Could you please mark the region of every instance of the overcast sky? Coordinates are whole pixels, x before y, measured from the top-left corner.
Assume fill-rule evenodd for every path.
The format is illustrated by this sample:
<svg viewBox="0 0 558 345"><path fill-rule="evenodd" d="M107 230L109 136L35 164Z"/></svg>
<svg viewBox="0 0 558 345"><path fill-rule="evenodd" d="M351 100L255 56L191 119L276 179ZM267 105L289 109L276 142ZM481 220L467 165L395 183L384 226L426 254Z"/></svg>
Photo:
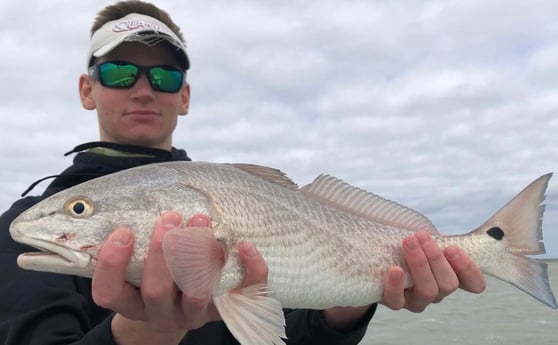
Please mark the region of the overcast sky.
<svg viewBox="0 0 558 345"><path fill-rule="evenodd" d="M491 0L448 1L247 0L237 1L156 1L171 14L185 35L193 67L187 76L192 88L191 113L180 121L174 145L186 149L193 159L223 162L248 162L280 168L302 186L321 173L327 173L418 210L430 218L442 233L462 233L475 228L536 177L558 169L558 1L525 1ZM77 94L77 79L85 70L90 27L95 13L110 1L50 1L7 2L0 2L0 136L0 209L6 209L33 180L58 173L72 162L62 154L81 142L97 140L96 113L82 109ZM544 231L548 256L558 257L558 181L555 176L548 188ZM44 183L31 194L40 193L48 183Z"/></svg>

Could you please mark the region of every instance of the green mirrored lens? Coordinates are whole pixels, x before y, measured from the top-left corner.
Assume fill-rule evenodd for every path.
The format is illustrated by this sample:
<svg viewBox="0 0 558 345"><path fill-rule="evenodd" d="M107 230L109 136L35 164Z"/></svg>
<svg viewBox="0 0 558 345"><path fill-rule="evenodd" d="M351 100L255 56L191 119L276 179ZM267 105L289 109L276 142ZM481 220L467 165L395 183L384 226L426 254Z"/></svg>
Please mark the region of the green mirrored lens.
<svg viewBox="0 0 558 345"><path fill-rule="evenodd" d="M138 69L136 66L129 64L123 64L121 65L113 63L107 62L109 63L104 63L99 66L99 70L100 78L102 84L108 87L128 87L134 84L136 80L138 73Z"/></svg>
<svg viewBox="0 0 558 345"><path fill-rule="evenodd" d="M150 77L150 81L151 85L154 89L166 92L176 92L182 87L183 79L183 73L177 70L166 69L163 67L152 67L149 71Z"/></svg>
<svg viewBox="0 0 558 345"><path fill-rule="evenodd" d="M98 67L98 75L96 75L94 70L90 70L91 76L101 81L102 86L113 88L130 88L137 82L141 73L145 73L153 90L164 92L175 93L181 89L184 83L184 73L179 69L169 66L138 66L128 62L116 61L102 62Z"/></svg>

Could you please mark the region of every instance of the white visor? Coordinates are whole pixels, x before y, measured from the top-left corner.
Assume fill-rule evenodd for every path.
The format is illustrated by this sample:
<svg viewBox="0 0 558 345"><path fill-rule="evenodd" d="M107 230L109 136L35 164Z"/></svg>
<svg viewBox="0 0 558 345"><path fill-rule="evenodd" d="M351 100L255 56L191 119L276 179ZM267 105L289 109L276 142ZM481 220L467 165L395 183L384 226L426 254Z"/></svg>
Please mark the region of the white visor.
<svg viewBox="0 0 558 345"><path fill-rule="evenodd" d="M170 42L176 49L176 53L182 68L186 70L191 66L186 51L185 43L166 25L160 21L152 17L135 13L133 13L119 19L112 21L106 23L95 32L91 38L87 64L90 65L92 57L100 57L105 55L124 42L140 42L149 46L153 46L163 41Z"/></svg>

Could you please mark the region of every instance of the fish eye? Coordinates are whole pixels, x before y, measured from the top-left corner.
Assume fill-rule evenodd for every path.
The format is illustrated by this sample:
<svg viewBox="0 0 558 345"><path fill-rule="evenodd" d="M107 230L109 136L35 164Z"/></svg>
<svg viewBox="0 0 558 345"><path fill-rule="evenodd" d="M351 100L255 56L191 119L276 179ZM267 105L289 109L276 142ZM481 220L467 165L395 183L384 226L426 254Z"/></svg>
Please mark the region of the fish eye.
<svg viewBox="0 0 558 345"><path fill-rule="evenodd" d="M94 206L91 200L85 197L79 197L71 199L67 202L64 208L67 214L74 218L84 218L88 217L92 214L94 210Z"/></svg>
<svg viewBox="0 0 558 345"><path fill-rule="evenodd" d="M84 206L83 202L75 202L72 207L72 211L76 214L80 215L84 213L85 211L85 204Z"/></svg>

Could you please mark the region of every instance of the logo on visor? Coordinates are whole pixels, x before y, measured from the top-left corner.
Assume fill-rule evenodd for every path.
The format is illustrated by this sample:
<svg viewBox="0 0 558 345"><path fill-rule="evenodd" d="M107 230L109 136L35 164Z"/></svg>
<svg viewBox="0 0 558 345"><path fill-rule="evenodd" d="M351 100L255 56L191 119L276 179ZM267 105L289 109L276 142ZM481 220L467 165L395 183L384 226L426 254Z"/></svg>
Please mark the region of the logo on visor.
<svg viewBox="0 0 558 345"><path fill-rule="evenodd" d="M125 20L114 25L112 30L115 32L120 32L136 30L136 29L143 28L159 32L165 31L161 26L156 23L144 20Z"/></svg>

